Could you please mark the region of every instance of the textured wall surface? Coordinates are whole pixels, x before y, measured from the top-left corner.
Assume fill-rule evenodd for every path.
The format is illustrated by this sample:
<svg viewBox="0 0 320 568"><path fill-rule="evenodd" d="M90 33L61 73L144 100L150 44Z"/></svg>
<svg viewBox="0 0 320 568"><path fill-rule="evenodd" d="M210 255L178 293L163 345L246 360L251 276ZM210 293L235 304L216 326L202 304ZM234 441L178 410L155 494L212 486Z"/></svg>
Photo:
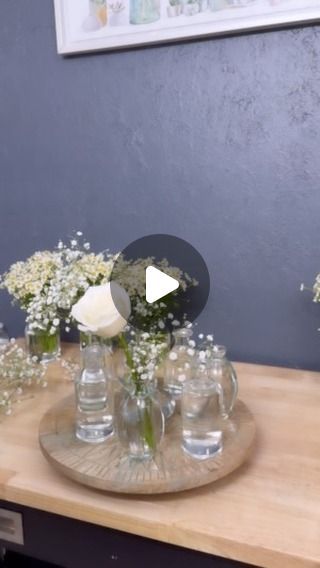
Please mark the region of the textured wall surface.
<svg viewBox="0 0 320 568"><path fill-rule="evenodd" d="M311 27L111 53L95 54L64 59L56 54L53 7L51 0L0 1L0 271L39 248L50 247L73 229L83 229L97 251L104 248L121 249L132 240L149 233L166 232L189 240L205 257L213 280L211 298L200 320L201 327L214 332L217 340L227 344L234 359L320 369L320 307L311 302L311 297L298 291L301 280L310 283L320 267L319 250L320 183L320 28ZM0 320L7 322L11 334L23 333L23 318L17 308L12 308L4 291L0 295Z"/></svg>

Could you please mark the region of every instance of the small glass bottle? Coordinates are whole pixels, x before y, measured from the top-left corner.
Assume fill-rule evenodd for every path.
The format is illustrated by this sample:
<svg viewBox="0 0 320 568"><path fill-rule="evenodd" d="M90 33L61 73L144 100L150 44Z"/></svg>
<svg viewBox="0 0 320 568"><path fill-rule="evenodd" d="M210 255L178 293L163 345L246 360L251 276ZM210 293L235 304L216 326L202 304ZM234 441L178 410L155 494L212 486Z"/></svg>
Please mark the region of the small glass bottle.
<svg viewBox="0 0 320 568"><path fill-rule="evenodd" d="M238 389L238 383L236 373L231 363L226 357L226 348L221 345L214 345L212 349L211 357L208 363L208 376L218 384L221 386L222 392L220 405L223 418L228 418L231 414L237 397Z"/></svg>
<svg viewBox="0 0 320 568"><path fill-rule="evenodd" d="M5 348L8 345L9 341L9 337L5 327L3 323L1 321L0 324L0 350Z"/></svg>
<svg viewBox="0 0 320 568"><path fill-rule="evenodd" d="M164 389L168 391L174 398L180 398L182 393L182 389L184 382L191 379L193 374L194 357L195 353L194 347L194 343L191 339L193 333L191 329L183 328L173 332L174 340L174 345L165 362L164 369Z"/></svg>
<svg viewBox="0 0 320 568"><path fill-rule="evenodd" d="M183 387L182 404L181 415L182 413L182 447L185 452L195 459L204 460L213 457L222 450L222 433L220 409L221 389L220 385L207 378L201 377L186 382Z"/></svg>
<svg viewBox="0 0 320 568"><path fill-rule="evenodd" d="M101 346L94 344L83 349L83 369L75 384L77 410L76 413L76 437L83 441L93 443L99 443L104 441L113 434L113 429L112 406L110 392L110 382L105 370L105 365L104 352Z"/></svg>
<svg viewBox="0 0 320 568"><path fill-rule="evenodd" d="M132 459L139 460L147 460L153 458L163 437L164 431L164 417L158 401L150 394L148 385L140 384L138 389L131 393L127 392L121 401L117 415L117 433L120 441Z"/></svg>

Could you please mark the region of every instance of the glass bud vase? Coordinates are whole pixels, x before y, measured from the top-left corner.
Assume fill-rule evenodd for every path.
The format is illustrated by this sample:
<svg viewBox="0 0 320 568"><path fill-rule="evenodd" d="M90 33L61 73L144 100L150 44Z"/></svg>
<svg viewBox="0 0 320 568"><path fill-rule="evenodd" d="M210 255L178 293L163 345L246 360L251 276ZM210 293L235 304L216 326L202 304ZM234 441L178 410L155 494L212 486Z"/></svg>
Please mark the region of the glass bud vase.
<svg viewBox="0 0 320 568"><path fill-rule="evenodd" d="M156 21L160 19L160 0L130 0L130 24L148 24Z"/></svg>
<svg viewBox="0 0 320 568"><path fill-rule="evenodd" d="M164 417L158 402L149 392L148 388L140 387L133 393L127 392L120 404L117 415L117 431L119 440L132 459L141 460L153 459L164 433Z"/></svg>
<svg viewBox="0 0 320 568"><path fill-rule="evenodd" d="M110 380L106 373L105 368L104 352L101 346L95 344L86 347L83 352L83 369L75 384L76 405L77 409L76 414L76 437L82 441L92 443L99 443L104 441L113 434L113 421L112 410L111 389Z"/></svg>
<svg viewBox="0 0 320 568"><path fill-rule="evenodd" d="M47 363L55 360L61 355L60 338L60 329L57 327L55 333L51 334L48 330L33 329L28 324L25 329L25 337L26 343L30 356L35 357L40 361Z"/></svg>
<svg viewBox="0 0 320 568"><path fill-rule="evenodd" d="M236 373L232 365L226 356L226 347L219 345L213 345L211 356L208 366L208 376L220 385L222 391L220 405L223 418L227 418L231 415L237 397L238 389L238 383Z"/></svg>

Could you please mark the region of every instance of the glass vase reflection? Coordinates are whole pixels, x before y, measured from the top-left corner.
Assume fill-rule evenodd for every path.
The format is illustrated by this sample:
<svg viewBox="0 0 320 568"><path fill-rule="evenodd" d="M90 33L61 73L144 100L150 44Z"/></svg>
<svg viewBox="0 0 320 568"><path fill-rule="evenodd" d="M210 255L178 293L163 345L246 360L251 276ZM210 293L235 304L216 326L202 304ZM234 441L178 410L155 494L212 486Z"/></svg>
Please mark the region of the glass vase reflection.
<svg viewBox="0 0 320 568"><path fill-rule="evenodd" d="M130 0L130 24L148 24L156 21L160 19L160 0Z"/></svg>

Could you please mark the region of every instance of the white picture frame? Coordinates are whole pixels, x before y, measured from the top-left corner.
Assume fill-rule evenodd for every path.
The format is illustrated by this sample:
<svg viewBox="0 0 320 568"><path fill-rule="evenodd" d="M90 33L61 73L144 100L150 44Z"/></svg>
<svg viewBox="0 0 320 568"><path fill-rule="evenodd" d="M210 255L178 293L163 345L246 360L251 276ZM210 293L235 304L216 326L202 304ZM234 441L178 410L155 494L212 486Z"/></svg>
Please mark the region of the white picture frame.
<svg viewBox="0 0 320 568"><path fill-rule="evenodd" d="M110 50L204 37L284 26L320 22L320 0L126 0L115 2L107 0L54 0L58 53L64 55L93 51ZM132 3L130 9L130 2L136 2L133 6L149 3L149 12L152 1L161 15L155 22L138 24L129 22L132 15ZM191 9L196 10L196 3L199 8L199 12L191 13ZM180 6L178 15L177 8L173 8L172 4ZM208 8L200 12L206 4ZM120 6L121 10L115 11Z"/></svg>

